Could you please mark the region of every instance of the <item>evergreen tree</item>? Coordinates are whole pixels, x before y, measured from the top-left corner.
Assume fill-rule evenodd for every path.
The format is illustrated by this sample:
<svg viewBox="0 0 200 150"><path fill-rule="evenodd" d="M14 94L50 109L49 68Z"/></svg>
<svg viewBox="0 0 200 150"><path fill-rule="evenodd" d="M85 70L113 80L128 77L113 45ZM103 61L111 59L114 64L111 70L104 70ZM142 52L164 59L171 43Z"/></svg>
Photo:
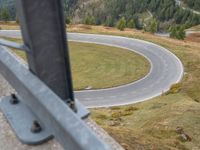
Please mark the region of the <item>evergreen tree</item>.
<svg viewBox="0 0 200 150"><path fill-rule="evenodd" d="M96 23L94 17L90 15L87 15L84 21L85 24L90 25L95 25Z"/></svg>
<svg viewBox="0 0 200 150"><path fill-rule="evenodd" d="M129 20L129 22L127 23L127 27L130 28L135 28L136 27L134 19L133 19Z"/></svg>
<svg viewBox="0 0 200 150"><path fill-rule="evenodd" d="M172 26L170 29L170 37L173 38L179 39L182 40L186 37L185 28L184 26L180 26L179 24L179 26L175 25L176 26Z"/></svg>
<svg viewBox="0 0 200 150"><path fill-rule="evenodd" d="M114 26L114 19L110 16L109 15L106 19L105 24L105 26L112 27Z"/></svg>
<svg viewBox="0 0 200 150"><path fill-rule="evenodd" d="M151 20L148 25L145 29L145 31L147 31L153 33L157 32L158 28L158 23L156 19L154 18L152 19Z"/></svg>
<svg viewBox="0 0 200 150"><path fill-rule="evenodd" d="M71 22L71 20L67 17L66 16L65 21L66 24L70 24Z"/></svg>
<svg viewBox="0 0 200 150"><path fill-rule="evenodd" d="M150 27L150 32L153 33L157 32L158 28L158 23L156 19L154 19L156 18L152 19Z"/></svg>
<svg viewBox="0 0 200 150"><path fill-rule="evenodd" d="M117 23L117 28L122 31L123 31L126 26L126 21L125 17L122 17Z"/></svg>
<svg viewBox="0 0 200 150"><path fill-rule="evenodd" d="M184 40L186 36L186 34L184 26L180 26L178 30L177 36L177 40L178 39Z"/></svg>
<svg viewBox="0 0 200 150"><path fill-rule="evenodd" d="M171 28L170 26L169 33L170 31L170 36L171 38L175 38L176 36L176 26L172 26Z"/></svg>
<svg viewBox="0 0 200 150"><path fill-rule="evenodd" d="M10 19L10 15L9 11L7 7L3 7L5 8L2 8L1 13L1 20L6 21L8 21Z"/></svg>
<svg viewBox="0 0 200 150"><path fill-rule="evenodd" d="M187 24L187 27L189 27L200 24L200 15L194 13L190 10L184 9L176 4L175 0L96 0L86 4L82 5L83 1L77 0L64 0L64 10L68 17L73 18L75 15L81 18L73 19L78 23L83 17L83 23L90 24L104 24L108 26L112 27L117 24L117 21L123 16L129 21L133 19L135 24L135 28L142 29L143 25L142 25L139 17L148 10L152 13L155 18L164 25L162 29L165 30L169 28L169 24L178 24L182 25ZM0 19L5 21L13 19L14 20L16 16L15 12L15 8L13 2L8 5L7 4L7 0L1 0L6 2L1 5L0 12ZM200 0L181 0L188 6L193 9L200 11ZM132 27L131 23L128 22L127 25ZM84 19L84 14L91 14L86 16ZM66 23L69 23L69 20L66 20ZM5 5L7 8L3 8ZM15 0L8 0L11 1Z"/></svg>

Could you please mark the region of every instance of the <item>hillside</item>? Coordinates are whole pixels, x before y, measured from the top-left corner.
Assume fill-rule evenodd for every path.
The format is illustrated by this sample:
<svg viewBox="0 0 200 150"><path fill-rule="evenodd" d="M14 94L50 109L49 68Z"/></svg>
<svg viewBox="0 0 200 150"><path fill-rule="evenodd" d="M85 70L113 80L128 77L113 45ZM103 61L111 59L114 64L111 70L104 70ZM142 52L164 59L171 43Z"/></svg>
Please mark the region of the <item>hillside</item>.
<svg viewBox="0 0 200 150"><path fill-rule="evenodd" d="M65 4L64 6L66 17L69 20L74 23L84 23L87 18L92 18L92 24L103 24L107 26L115 26L117 22L121 17L125 17L127 23L133 20L136 28L140 29L145 27L151 20L147 14L151 13L152 18L156 18L159 25L158 27L160 31L164 31L168 30L170 26L174 24L179 24L184 25L188 28L200 24L200 15L196 14L192 11L188 9L184 9L179 5L177 4L177 0L118 0L108 0L110 1L104 0L65 0ZM1 8L7 7L11 13L12 19L16 18L14 13L15 9L13 0L0 0L0 4ZM184 3L190 6L195 9L199 9L198 2L199 4L199 0L184 0Z"/></svg>
<svg viewBox="0 0 200 150"><path fill-rule="evenodd" d="M185 69L185 74L181 83L174 86L169 92L149 101L132 105L126 106L101 109L92 109L92 118L120 143L126 150L200 150L199 140L200 141L200 92L199 84L200 75L199 77L200 69L200 47L199 42L193 42L185 40L181 41L163 37L159 37L154 35L136 30L127 29L124 31L120 31L114 28L112 28L97 26L70 25L67 31L74 32L93 33L117 35L145 40L158 44L168 49L179 57L183 64ZM179 132L179 130L189 137L186 139L182 138L183 134Z"/></svg>
<svg viewBox="0 0 200 150"><path fill-rule="evenodd" d="M153 17L156 18L159 25L159 30L167 30L171 25L176 24L182 24L186 25L186 28L196 25L200 24L200 15L199 15L188 9L183 9L183 7L177 4L177 1L173 0L108 0L110 1L102 0L78 0L71 6L71 10L68 17L74 22L77 23L84 22L84 19L88 16L93 17L95 24L103 24L109 26L115 26L117 22L121 17L125 17L126 21L128 22L133 19L135 23L136 28L143 28L146 23L145 20L149 17L140 17L144 14L148 12L152 13Z"/></svg>
<svg viewBox="0 0 200 150"><path fill-rule="evenodd" d="M186 6L187 6L192 9L199 11L200 11L200 1L198 0L182 0Z"/></svg>
<svg viewBox="0 0 200 150"><path fill-rule="evenodd" d="M0 17L1 19L1 15L4 8L8 8L11 20L15 19L16 15L15 1L13 0L0 0Z"/></svg>

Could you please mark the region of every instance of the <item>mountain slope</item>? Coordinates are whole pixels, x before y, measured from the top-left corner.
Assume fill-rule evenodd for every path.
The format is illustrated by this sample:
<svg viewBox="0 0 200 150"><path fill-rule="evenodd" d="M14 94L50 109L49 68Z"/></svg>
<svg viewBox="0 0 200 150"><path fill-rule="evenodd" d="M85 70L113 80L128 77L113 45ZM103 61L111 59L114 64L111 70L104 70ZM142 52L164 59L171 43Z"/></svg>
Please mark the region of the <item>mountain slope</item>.
<svg viewBox="0 0 200 150"><path fill-rule="evenodd" d="M89 15L94 16L95 19L97 24L109 24L107 25L112 26L123 16L125 17L127 21L133 19L137 22L138 18L140 14L145 12L150 11L156 19L160 22L161 26L161 28L167 29L170 25L175 24L187 24L188 28L190 26L196 25L200 23L200 15L196 14L189 10L185 9L184 9L178 5L177 4L175 0L78 0L76 4L75 3L76 7L74 7L74 17L73 15L72 19L74 22L82 20L83 21L84 20L84 16Z"/></svg>
<svg viewBox="0 0 200 150"><path fill-rule="evenodd" d="M13 0L0 0L0 14L2 12L3 8L8 8L9 12L10 12L10 16L12 20L16 18L16 12L15 1Z"/></svg>
<svg viewBox="0 0 200 150"><path fill-rule="evenodd" d="M200 0L182 0L184 3L186 5L190 8L200 12Z"/></svg>
<svg viewBox="0 0 200 150"><path fill-rule="evenodd" d="M167 30L171 25L176 24L183 24L189 27L200 24L200 15L195 13L188 9L183 9L178 3L181 1L177 0L64 0L64 6L66 17L75 23L83 23L88 16L89 16L93 19L95 24L104 24L108 26L114 26L121 17L125 17L126 21L134 20L136 28L143 28L146 23L147 18L141 18L142 14L144 14L148 12L152 13L154 18L156 18L159 23L159 28L162 32L162 30ZM0 7L7 7L11 13L12 19L15 19L15 9L13 0L0 0ZM187 5L191 5L191 1L194 6L198 8L197 4L199 3L199 0L188 0L184 0L185 3L190 3Z"/></svg>

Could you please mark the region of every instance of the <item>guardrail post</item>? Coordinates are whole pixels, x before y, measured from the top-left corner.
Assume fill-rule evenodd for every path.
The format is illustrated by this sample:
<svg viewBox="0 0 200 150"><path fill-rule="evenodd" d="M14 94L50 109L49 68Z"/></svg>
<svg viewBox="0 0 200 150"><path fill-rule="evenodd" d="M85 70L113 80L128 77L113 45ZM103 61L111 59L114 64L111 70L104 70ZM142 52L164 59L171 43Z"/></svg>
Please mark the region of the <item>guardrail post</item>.
<svg viewBox="0 0 200 150"><path fill-rule="evenodd" d="M17 0L17 9L19 17L22 34L25 46L29 48L31 52L26 52L28 60L29 67L31 71L43 81L49 87L63 100L71 103L72 107L74 99L73 91L70 66L66 33L64 20L62 0Z"/></svg>

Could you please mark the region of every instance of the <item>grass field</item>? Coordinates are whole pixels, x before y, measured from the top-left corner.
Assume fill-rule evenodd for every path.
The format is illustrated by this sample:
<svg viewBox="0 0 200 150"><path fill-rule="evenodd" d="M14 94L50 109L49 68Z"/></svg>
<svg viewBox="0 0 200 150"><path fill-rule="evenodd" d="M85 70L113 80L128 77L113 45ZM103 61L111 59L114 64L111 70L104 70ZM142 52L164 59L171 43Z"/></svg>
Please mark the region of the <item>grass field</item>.
<svg viewBox="0 0 200 150"><path fill-rule="evenodd" d="M114 28L111 28L100 26L70 25L67 31L75 32L92 33L105 34L118 35L146 40L160 45L168 49L179 57L183 63L185 68L185 74L181 83L175 86L166 94L148 101L132 105L119 107L95 109L92 109L92 118L117 140L126 150L200 150L200 72L200 45L198 42L185 40L183 41L162 37L158 37L151 34L136 30L127 29L124 31L120 31ZM179 132L181 128L182 132Z"/></svg>
<svg viewBox="0 0 200 150"><path fill-rule="evenodd" d="M124 147L129 150L138 150L142 149L149 150L149 149L156 150L173 150L177 149L184 150L191 150L195 148L198 150L200 147L199 139L200 141L200 111L200 105L192 99L184 95L179 93L173 94L156 98L153 100L133 105L122 107L116 107L104 109L100 109L92 110L92 118L117 140ZM191 137L192 141L188 141L181 138L181 134L176 131L178 127L182 128L184 130L185 134Z"/></svg>
<svg viewBox="0 0 200 150"><path fill-rule="evenodd" d="M99 26L92 26L76 25L68 28L69 31L78 32L118 35L145 40L158 44L168 49L180 58L185 68L185 75L181 83L173 87L168 93L149 101L133 105L103 109L96 109L92 110L92 118L117 140L120 144L128 150L148 149L157 150L200 150L200 143L199 145L200 138L200 67L200 44L197 42L187 41L187 39L183 41L162 37L158 37L151 34L136 30L127 29L124 31L119 31L114 28L110 28ZM177 128L184 130L185 134L177 133ZM191 137L185 141L183 136L187 136Z"/></svg>
<svg viewBox="0 0 200 150"><path fill-rule="evenodd" d="M119 48L100 45L94 44L83 43L73 42L69 42L70 54L72 68L73 82L75 90L85 89L89 87L93 89L106 88L113 87L129 83L139 79L145 76L149 72L150 66L149 62L143 57L131 51ZM13 51L15 52L24 59L26 59L25 54L20 51ZM21 42L21 40L13 39L9 38L9 40L15 41L17 42Z"/></svg>
<svg viewBox="0 0 200 150"><path fill-rule="evenodd" d="M15 21L11 21L7 22L0 21L0 31L1 29L4 30L19 30L20 29L18 23L17 25Z"/></svg>

